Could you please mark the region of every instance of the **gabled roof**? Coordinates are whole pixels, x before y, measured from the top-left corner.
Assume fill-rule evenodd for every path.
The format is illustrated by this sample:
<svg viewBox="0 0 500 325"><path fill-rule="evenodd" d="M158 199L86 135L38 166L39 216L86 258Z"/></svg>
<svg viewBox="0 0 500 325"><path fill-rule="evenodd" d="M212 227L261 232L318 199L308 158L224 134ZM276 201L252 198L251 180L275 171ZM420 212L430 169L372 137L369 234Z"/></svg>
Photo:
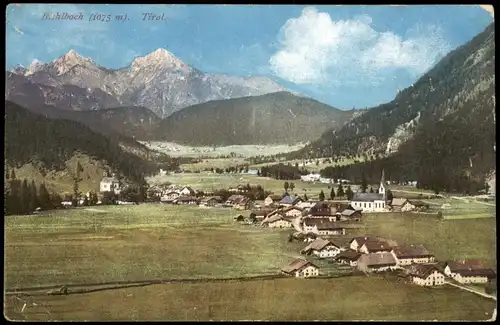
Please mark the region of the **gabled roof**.
<svg viewBox="0 0 500 325"><path fill-rule="evenodd" d="M351 201L365 202L382 201L384 200L384 198L383 194L373 193L362 193L359 192L355 193Z"/></svg>
<svg viewBox="0 0 500 325"><path fill-rule="evenodd" d="M282 210L282 212L286 213L287 212L293 210L304 211L304 209L296 206L292 206L288 207Z"/></svg>
<svg viewBox="0 0 500 325"><path fill-rule="evenodd" d="M101 182L106 183L118 182L118 180L116 178L112 177L103 177L103 180L102 178Z"/></svg>
<svg viewBox="0 0 500 325"><path fill-rule="evenodd" d="M453 261L449 260L451 261L446 261L445 266L449 266L451 271L455 273L455 272L459 270L478 269L484 269L484 267L481 261L477 260L461 260Z"/></svg>
<svg viewBox="0 0 500 325"><path fill-rule="evenodd" d="M427 278L429 275L435 271L442 273L442 272L439 268L434 265L428 264L414 264L410 266L407 273L413 276L416 276L423 279Z"/></svg>
<svg viewBox="0 0 500 325"><path fill-rule="evenodd" d="M422 245L406 245L402 246L399 246L395 248L394 247L394 252L397 257L401 259L402 258L412 258L427 257L434 256Z"/></svg>
<svg viewBox="0 0 500 325"><path fill-rule="evenodd" d="M353 238L350 243L352 243L355 239L358 244L359 247L361 247L365 242L370 241L376 241L378 238L374 236L367 235L365 236L358 236Z"/></svg>
<svg viewBox="0 0 500 325"><path fill-rule="evenodd" d="M491 269L487 268L479 269L474 269L470 268L472 269L463 269L455 271L463 277L479 276L486 277L491 279L496 277L496 273Z"/></svg>
<svg viewBox="0 0 500 325"><path fill-rule="evenodd" d="M358 261L359 264L364 264L368 266L374 266L391 265L395 265L398 263L392 253L371 253L369 254L362 254Z"/></svg>
<svg viewBox="0 0 500 325"><path fill-rule="evenodd" d="M267 197L265 198L269 198L272 199L274 201L280 201L283 197L283 195L270 195Z"/></svg>
<svg viewBox="0 0 500 325"><path fill-rule="evenodd" d="M192 196L182 196L178 198L177 201L198 201L200 200L196 197Z"/></svg>
<svg viewBox="0 0 500 325"><path fill-rule="evenodd" d="M346 209L342 211L341 214L343 216L349 217L357 213L360 213L360 211L354 210Z"/></svg>
<svg viewBox="0 0 500 325"><path fill-rule="evenodd" d="M340 222L335 222L327 220L310 218L305 218L304 221L304 225L313 227L316 226L318 230L333 230L350 228L350 225Z"/></svg>
<svg viewBox="0 0 500 325"><path fill-rule="evenodd" d="M349 250L351 249L344 251L342 251L338 254L336 258L339 259L346 259L354 261L359 259L359 258L362 254L354 250Z"/></svg>
<svg viewBox="0 0 500 325"><path fill-rule="evenodd" d="M366 241L363 246L365 246L370 254L372 252L388 251L392 250L392 248L388 243L376 240L377 241Z"/></svg>
<svg viewBox="0 0 500 325"><path fill-rule="evenodd" d="M310 250L321 250L328 246L334 246L338 248L340 247L336 245L331 241L320 238L318 238L312 242L302 250L302 252L306 252Z"/></svg>
<svg viewBox="0 0 500 325"><path fill-rule="evenodd" d="M257 216L267 216L271 213L275 211L275 209L269 209L263 208L265 209L252 210L251 213L255 214Z"/></svg>
<svg viewBox="0 0 500 325"><path fill-rule="evenodd" d="M272 223L281 220L290 221L290 220L278 214L276 215L274 215L264 220L263 219L263 223Z"/></svg>
<svg viewBox="0 0 500 325"><path fill-rule="evenodd" d="M282 271L286 273L291 273L302 269L308 266L312 266L316 268L318 268L317 266L310 262L306 260L301 259L297 259L288 265L282 268Z"/></svg>
<svg viewBox="0 0 500 325"><path fill-rule="evenodd" d="M241 199L246 198L242 195L236 194L235 195L231 195L227 200L228 201L239 202Z"/></svg>
<svg viewBox="0 0 500 325"><path fill-rule="evenodd" d="M391 205L394 206L402 206L407 202L409 202L409 200L405 198L393 198L391 202Z"/></svg>
<svg viewBox="0 0 500 325"><path fill-rule="evenodd" d="M289 195L285 195L284 198L283 196L279 203L284 204L292 204L298 199Z"/></svg>

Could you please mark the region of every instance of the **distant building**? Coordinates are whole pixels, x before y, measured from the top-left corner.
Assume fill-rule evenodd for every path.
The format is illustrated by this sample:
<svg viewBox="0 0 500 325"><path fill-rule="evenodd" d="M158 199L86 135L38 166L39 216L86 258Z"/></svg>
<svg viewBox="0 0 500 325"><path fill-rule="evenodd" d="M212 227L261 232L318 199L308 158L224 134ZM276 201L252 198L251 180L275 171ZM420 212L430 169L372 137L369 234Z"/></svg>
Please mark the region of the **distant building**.
<svg viewBox="0 0 500 325"><path fill-rule="evenodd" d="M115 194L119 194L120 192L120 185L118 180L114 177L105 177L101 180L100 185L100 192L114 192Z"/></svg>
<svg viewBox="0 0 500 325"><path fill-rule="evenodd" d="M364 212L388 212L389 210L386 204L387 200L384 170L383 169L379 188L377 193L361 193L359 192L355 193L351 201L351 205L356 209L361 210Z"/></svg>
<svg viewBox="0 0 500 325"><path fill-rule="evenodd" d="M352 250L348 249L350 250L342 251L337 255L335 260L339 263L342 264L347 264L351 266L357 266L357 262L361 256L362 254L356 251Z"/></svg>
<svg viewBox="0 0 500 325"><path fill-rule="evenodd" d="M489 268L485 268L481 262L476 260L461 260L457 261L447 261L445 264L444 273L448 276L461 283L486 283L490 281L496 277L495 272Z"/></svg>
<svg viewBox="0 0 500 325"><path fill-rule="evenodd" d="M266 225L271 228L292 228L292 223L290 219L278 214L270 217L262 221L262 225Z"/></svg>
<svg viewBox="0 0 500 325"><path fill-rule="evenodd" d="M323 239L322 238L318 238L303 249L300 253L308 255L313 254L320 258L333 257L337 256L340 252L340 245L335 245L332 241Z"/></svg>
<svg viewBox="0 0 500 325"><path fill-rule="evenodd" d="M434 265L415 264L410 266L407 272L411 282L423 286L430 286L445 285L445 276L442 271L441 271Z"/></svg>
<svg viewBox="0 0 500 325"><path fill-rule="evenodd" d="M305 218L303 222L303 228L305 232L310 232L315 233L319 235L346 235L346 229L350 227L348 226L350 225L339 222L331 221L327 219L319 219Z"/></svg>
<svg viewBox="0 0 500 325"><path fill-rule="evenodd" d="M375 253L365 254L361 255L358 261L357 265L358 269L364 272L380 272L393 270L397 269L397 262L395 257L392 253L387 252L383 253Z"/></svg>
<svg viewBox="0 0 500 325"><path fill-rule="evenodd" d="M416 208L408 199L404 198L393 198L390 204L394 212L405 212L414 210Z"/></svg>
<svg viewBox="0 0 500 325"><path fill-rule="evenodd" d="M394 253L398 260L398 265L410 265L415 263L419 264L432 263L435 259L434 255L430 254L426 248L422 245L405 245L403 246L399 246L394 248Z"/></svg>
<svg viewBox="0 0 500 325"><path fill-rule="evenodd" d="M319 275L319 268L312 263L306 260L301 259L297 259L288 265L283 267L281 271L285 274L290 275L296 277L313 277Z"/></svg>
<svg viewBox="0 0 500 325"><path fill-rule="evenodd" d="M265 206L270 206L274 204L278 204L284 196L285 195L270 195L265 198L264 203Z"/></svg>

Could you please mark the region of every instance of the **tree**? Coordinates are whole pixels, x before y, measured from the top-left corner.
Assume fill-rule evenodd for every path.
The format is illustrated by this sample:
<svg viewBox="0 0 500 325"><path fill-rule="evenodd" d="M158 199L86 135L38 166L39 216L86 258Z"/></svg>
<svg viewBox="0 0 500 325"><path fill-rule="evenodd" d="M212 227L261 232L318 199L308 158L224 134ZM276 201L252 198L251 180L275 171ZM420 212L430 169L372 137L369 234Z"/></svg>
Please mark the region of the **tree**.
<svg viewBox="0 0 500 325"><path fill-rule="evenodd" d="M370 193L374 193L374 191L372 187L370 185L370 190L369 191Z"/></svg>
<svg viewBox="0 0 500 325"><path fill-rule="evenodd" d="M337 191L337 196L339 197L343 197L345 195L342 184L339 184Z"/></svg>
<svg viewBox="0 0 500 325"><path fill-rule="evenodd" d="M299 166L299 163L297 162L296 161L295 166L298 170Z"/></svg>
<svg viewBox="0 0 500 325"><path fill-rule="evenodd" d="M292 192L294 191L295 186L293 182L291 182L289 186Z"/></svg>
<svg viewBox="0 0 500 325"><path fill-rule="evenodd" d="M88 206L90 205L90 201L87 195L84 196L83 206Z"/></svg>
<svg viewBox="0 0 500 325"><path fill-rule="evenodd" d="M386 197L388 201L392 201L393 197L393 195L392 191L388 189L387 191L386 189Z"/></svg>
<svg viewBox="0 0 500 325"><path fill-rule="evenodd" d="M325 195L322 189L319 195L319 199L320 201L324 201L325 199Z"/></svg>
<svg viewBox="0 0 500 325"><path fill-rule="evenodd" d="M290 186L289 185L288 181L285 181L284 184L284 189L286 193L287 193Z"/></svg>
<svg viewBox="0 0 500 325"><path fill-rule="evenodd" d="M21 203L20 208L21 208L20 212L23 213L27 213L29 210L31 197L30 188L28 185L27 179L24 179L22 184L21 191Z"/></svg>
<svg viewBox="0 0 500 325"><path fill-rule="evenodd" d="M330 200L334 200L335 196L335 192L333 186L330 193Z"/></svg>
<svg viewBox="0 0 500 325"><path fill-rule="evenodd" d="M354 195L354 194L349 184L346 190L346 194L347 198L349 201L352 200L352 199Z"/></svg>
<svg viewBox="0 0 500 325"><path fill-rule="evenodd" d="M30 194L31 198L30 199L30 212L32 212L36 210L39 206L39 199L38 199L36 186L34 181L33 179L31 183Z"/></svg>
<svg viewBox="0 0 500 325"><path fill-rule="evenodd" d="M260 177L261 175L261 173L259 169L257 172L257 176Z"/></svg>
<svg viewBox="0 0 500 325"><path fill-rule="evenodd" d="M46 188L45 184L43 183L41 183L39 189L39 199L40 207L45 210L45 209L49 209L52 207L51 200L49 193Z"/></svg>
<svg viewBox="0 0 500 325"><path fill-rule="evenodd" d="M12 169L11 173L10 180L15 180L16 179L16 175L14 169Z"/></svg>
<svg viewBox="0 0 500 325"><path fill-rule="evenodd" d="M307 201L308 201L308 197L307 194L304 194L304 200Z"/></svg>
<svg viewBox="0 0 500 325"><path fill-rule="evenodd" d="M361 183L360 188L362 193L366 193L367 187L367 181L365 175L364 170L362 170L361 179Z"/></svg>

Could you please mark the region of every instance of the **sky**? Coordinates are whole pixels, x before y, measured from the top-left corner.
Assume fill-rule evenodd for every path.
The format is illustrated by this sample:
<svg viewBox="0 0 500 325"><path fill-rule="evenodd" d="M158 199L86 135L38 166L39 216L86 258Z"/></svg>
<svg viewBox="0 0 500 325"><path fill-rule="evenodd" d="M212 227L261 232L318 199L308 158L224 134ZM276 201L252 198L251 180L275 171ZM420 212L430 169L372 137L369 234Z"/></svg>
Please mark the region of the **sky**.
<svg viewBox="0 0 500 325"><path fill-rule="evenodd" d="M72 49L102 66L113 69L127 66L137 57L144 56L159 48L165 48L187 64L204 72L244 76L266 76L294 91L341 109L372 107L392 100L398 91L411 85L450 51L468 41L487 27L493 20L493 12L476 5L439 6L435 5L393 6L371 5L317 5L313 6L277 5L169 5L11 4L7 7L6 56L7 70L19 64L27 67L35 60L49 62L63 55ZM83 20L43 20L44 13L56 13L82 14ZM144 13L153 13L165 18L161 20L144 20ZM116 15L126 15L126 20L117 20ZM99 14L102 20L89 20Z"/></svg>

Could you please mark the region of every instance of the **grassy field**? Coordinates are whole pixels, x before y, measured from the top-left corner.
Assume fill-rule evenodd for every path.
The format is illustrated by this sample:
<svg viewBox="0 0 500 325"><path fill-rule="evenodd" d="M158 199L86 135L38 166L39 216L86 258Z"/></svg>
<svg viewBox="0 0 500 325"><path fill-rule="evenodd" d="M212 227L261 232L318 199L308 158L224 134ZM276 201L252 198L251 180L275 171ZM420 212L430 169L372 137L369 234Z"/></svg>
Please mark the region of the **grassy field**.
<svg viewBox="0 0 500 325"><path fill-rule="evenodd" d="M423 201L429 204L429 212L436 212L441 211L443 215L446 219L465 219L488 218L495 216L495 207L492 203L486 204L471 199L441 198L440 199L424 200ZM443 204L449 204L450 208L445 209L441 208Z"/></svg>
<svg viewBox="0 0 500 325"><path fill-rule="evenodd" d="M71 284L81 284L162 279L215 278L278 273L281 267L297 257L306 244L302 242L287 242L290 231L239 225L231 219L238 212L228 209L205 209L196 207L153 204L143 204L136 206L99 206L86 209L62 210L38 215L5 217L5 289ZM485 313L491 313L494 303L456 288L431 289L400 283L393 277L389 279L379 276L360 276L332 279L290 279L241 282L155 285L147 287L120 289L60 297L56 296L7 297L5 307L8 318L18 320L236 320L242 319L263 320L476 320L490 318ZM370 234L388 237L397 240L399 244L424 244L440 260L470 258L482 259L489 266L496 266L496 224L494 218L485 219L439 220L434 216L405 213L366 214L360 229L351 230L347 237ZM336 274L336 266L317 260L323 273ZM24 303L29 305L21 314Z"/></svg>
<svg viewBox="0 0 500 325"><path fill-rule="evenodd" d="M172 174L164 176L156 176L148 179L152 183L170 182L177 185L187 186L191 186L196 189L203 190L212 190L226 188L233 186L250 184L255 185L259 184L267 190L274 192L276 194L280 194L284 192L284 180L279 180L263 177L259 177L255 175L231 174L227 174L191 173L186 173L182 174ZM328 198L331 189L328 188L328 184L314 184L297 180L293 180L295 187L294 191L289 190L290 194L303 196L305 192L309 199L317 198L322 189Z"/></svg>
<svg viewBox="0 0 500 325"><path fill-rule="evenodd" d="M441 221L432 215L421 215L410 213L375 213L371 214L364 214L363 228L352 230L349 235L360 235L371 234L394 239L400 244L422 244L440 260L473 258L482 260L491 267L496 267L496 223L495 218L469 219L446 220Z"/></svg>
<svg viewBox="0 0 500 325"><path fill-rule="evenodd" d="M460 321L473 321L489 319L497 303L453 287L424 288L408 284L399 283L392 277L373 277L353 277L333 279L284 279L261 281L191 284L170 284L96 292L81 295L26 297L6 297L6 308L5 315L12 320L55 321L66 320L135 321L267 320L272 321L327 320L354 320L419 321L423 320ZM27 307L21 312L25 303Z"/></svg>
<svg viewBox="0 0 500 325"><path fill-rule="evenodd" d="M232 219L236 212L229 209L205 209L194 207L153 204L143 204L138 206L105 206L89 211L82 209L58 211L47 215L11 216L5 218L5 287L9 289L73 283L94 283L114 281L136 281L154 279L217 277L228 277L279 272L280 268L298 256L303 243L287 243L289 231L266 229L236 224Z"/></svg>

